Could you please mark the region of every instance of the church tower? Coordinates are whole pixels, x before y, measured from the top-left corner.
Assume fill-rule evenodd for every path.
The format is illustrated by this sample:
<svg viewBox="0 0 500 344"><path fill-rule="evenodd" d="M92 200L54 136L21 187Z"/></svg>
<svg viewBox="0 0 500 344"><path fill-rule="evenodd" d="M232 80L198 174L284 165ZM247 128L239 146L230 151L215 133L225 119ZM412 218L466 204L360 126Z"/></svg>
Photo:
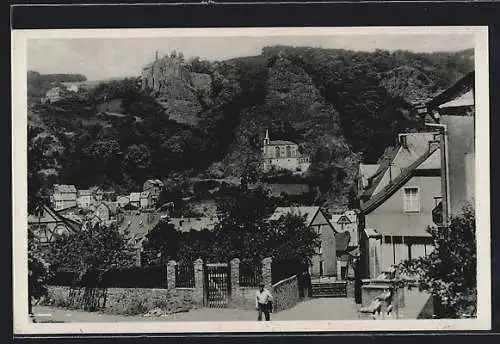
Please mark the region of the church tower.
<svg viewBox="0 0 500 344"><path fill-rule="evenodd" d="M269 140L270 142L269 138L269 134L267 128L266 130L266 135L264 139L264 143L265 147L267 145L269 145Z"/></svg>

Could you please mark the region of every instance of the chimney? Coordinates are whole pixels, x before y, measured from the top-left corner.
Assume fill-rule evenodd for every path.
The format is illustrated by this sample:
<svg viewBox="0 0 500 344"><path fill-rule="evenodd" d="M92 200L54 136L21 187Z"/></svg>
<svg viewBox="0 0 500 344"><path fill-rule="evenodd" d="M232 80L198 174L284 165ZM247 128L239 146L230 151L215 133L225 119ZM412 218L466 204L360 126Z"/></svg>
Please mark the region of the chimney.
<svg viewBox="0 0 500 344"><path fill-rule="evenodd" d="M405 134L399 134L399 143L402 147L406 149L407 147L408 149L407 144L407 135Z"/></svg>

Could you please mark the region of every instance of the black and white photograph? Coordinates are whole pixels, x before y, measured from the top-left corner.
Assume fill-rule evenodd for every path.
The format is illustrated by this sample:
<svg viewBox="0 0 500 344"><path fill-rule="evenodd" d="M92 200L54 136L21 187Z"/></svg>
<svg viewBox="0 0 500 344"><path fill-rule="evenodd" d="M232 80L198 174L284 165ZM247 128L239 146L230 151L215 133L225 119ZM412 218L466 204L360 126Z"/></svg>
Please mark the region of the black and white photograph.
<svg viewBox="0 0 500 344"><path fill-rule="evenodd" d="M321 331L490 329L490 284L488 42L486 27L451 27L167 29L65 30L21 30L12 32L13 90L13 151L14 331L21 333L72 333Z"/></svg>

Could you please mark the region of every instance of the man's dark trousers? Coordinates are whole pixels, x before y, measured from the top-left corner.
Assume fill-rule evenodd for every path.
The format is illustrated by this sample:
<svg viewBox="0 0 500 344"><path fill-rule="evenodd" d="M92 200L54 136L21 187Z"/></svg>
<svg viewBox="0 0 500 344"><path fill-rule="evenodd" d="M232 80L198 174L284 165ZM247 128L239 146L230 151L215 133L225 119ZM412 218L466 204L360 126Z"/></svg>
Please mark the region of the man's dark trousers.
<svg viewBox="0 0 500 344"><path fill-rule="evenodd" d="M262 313L264 313L266 322L267 321L270 321L270 317L269 308L267 304L260 304L259 302L258 307L258 321L261 321L262 319Z"/></svg>

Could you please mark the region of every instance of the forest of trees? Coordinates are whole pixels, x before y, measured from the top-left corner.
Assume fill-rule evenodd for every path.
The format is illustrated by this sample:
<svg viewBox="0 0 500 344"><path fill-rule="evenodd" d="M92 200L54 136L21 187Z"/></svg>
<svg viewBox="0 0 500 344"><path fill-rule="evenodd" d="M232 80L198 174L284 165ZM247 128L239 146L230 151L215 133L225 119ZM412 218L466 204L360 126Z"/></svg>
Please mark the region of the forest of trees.
<svg viewBox="0 0 500 344"><path fill-rule="evenodd" d="M31 111L29 125L52 135L54 140L42 140L36 135L31 136L29 162L36 170L47 164L54 168L58 183L71 183L83 188L95 185L115 188L119 192L137 191L147 177L166 179L182 176L207 176L220 178L254 173L257 168L265 129L269 129L272 138L293 140L313 159L308 177L318 181L324 200L332 200L340 205L347 203L355 182L358 162L376 162L387 147L393 145L399 132L419 129L421 124L412 110L412 102L428 97L449 86L473 68L472 52L422 54L400 51L357 52L315 48L277 46L264 48L261 55L214 62L191 58L185 68L192 72L209 74L212 80L210 92L200 108L198 125L190 126L169 120L153 95L142 89L138 78L104 83L78 97L56 104L35 106ZM120 100L120 111L125 117L105 116L98 106L116 99ZM38 95L44 88L38 73L29 72L28 93ZM33 169L29 176L38 179L30 184L33 188L50 186L51 181ZM75 80L83 80L84 76L71 76ZM39 190L30 190L30 194L36 195ZM58 147L56 156L51 152ZM50 79L59 80L56 75Z"/></svg>

